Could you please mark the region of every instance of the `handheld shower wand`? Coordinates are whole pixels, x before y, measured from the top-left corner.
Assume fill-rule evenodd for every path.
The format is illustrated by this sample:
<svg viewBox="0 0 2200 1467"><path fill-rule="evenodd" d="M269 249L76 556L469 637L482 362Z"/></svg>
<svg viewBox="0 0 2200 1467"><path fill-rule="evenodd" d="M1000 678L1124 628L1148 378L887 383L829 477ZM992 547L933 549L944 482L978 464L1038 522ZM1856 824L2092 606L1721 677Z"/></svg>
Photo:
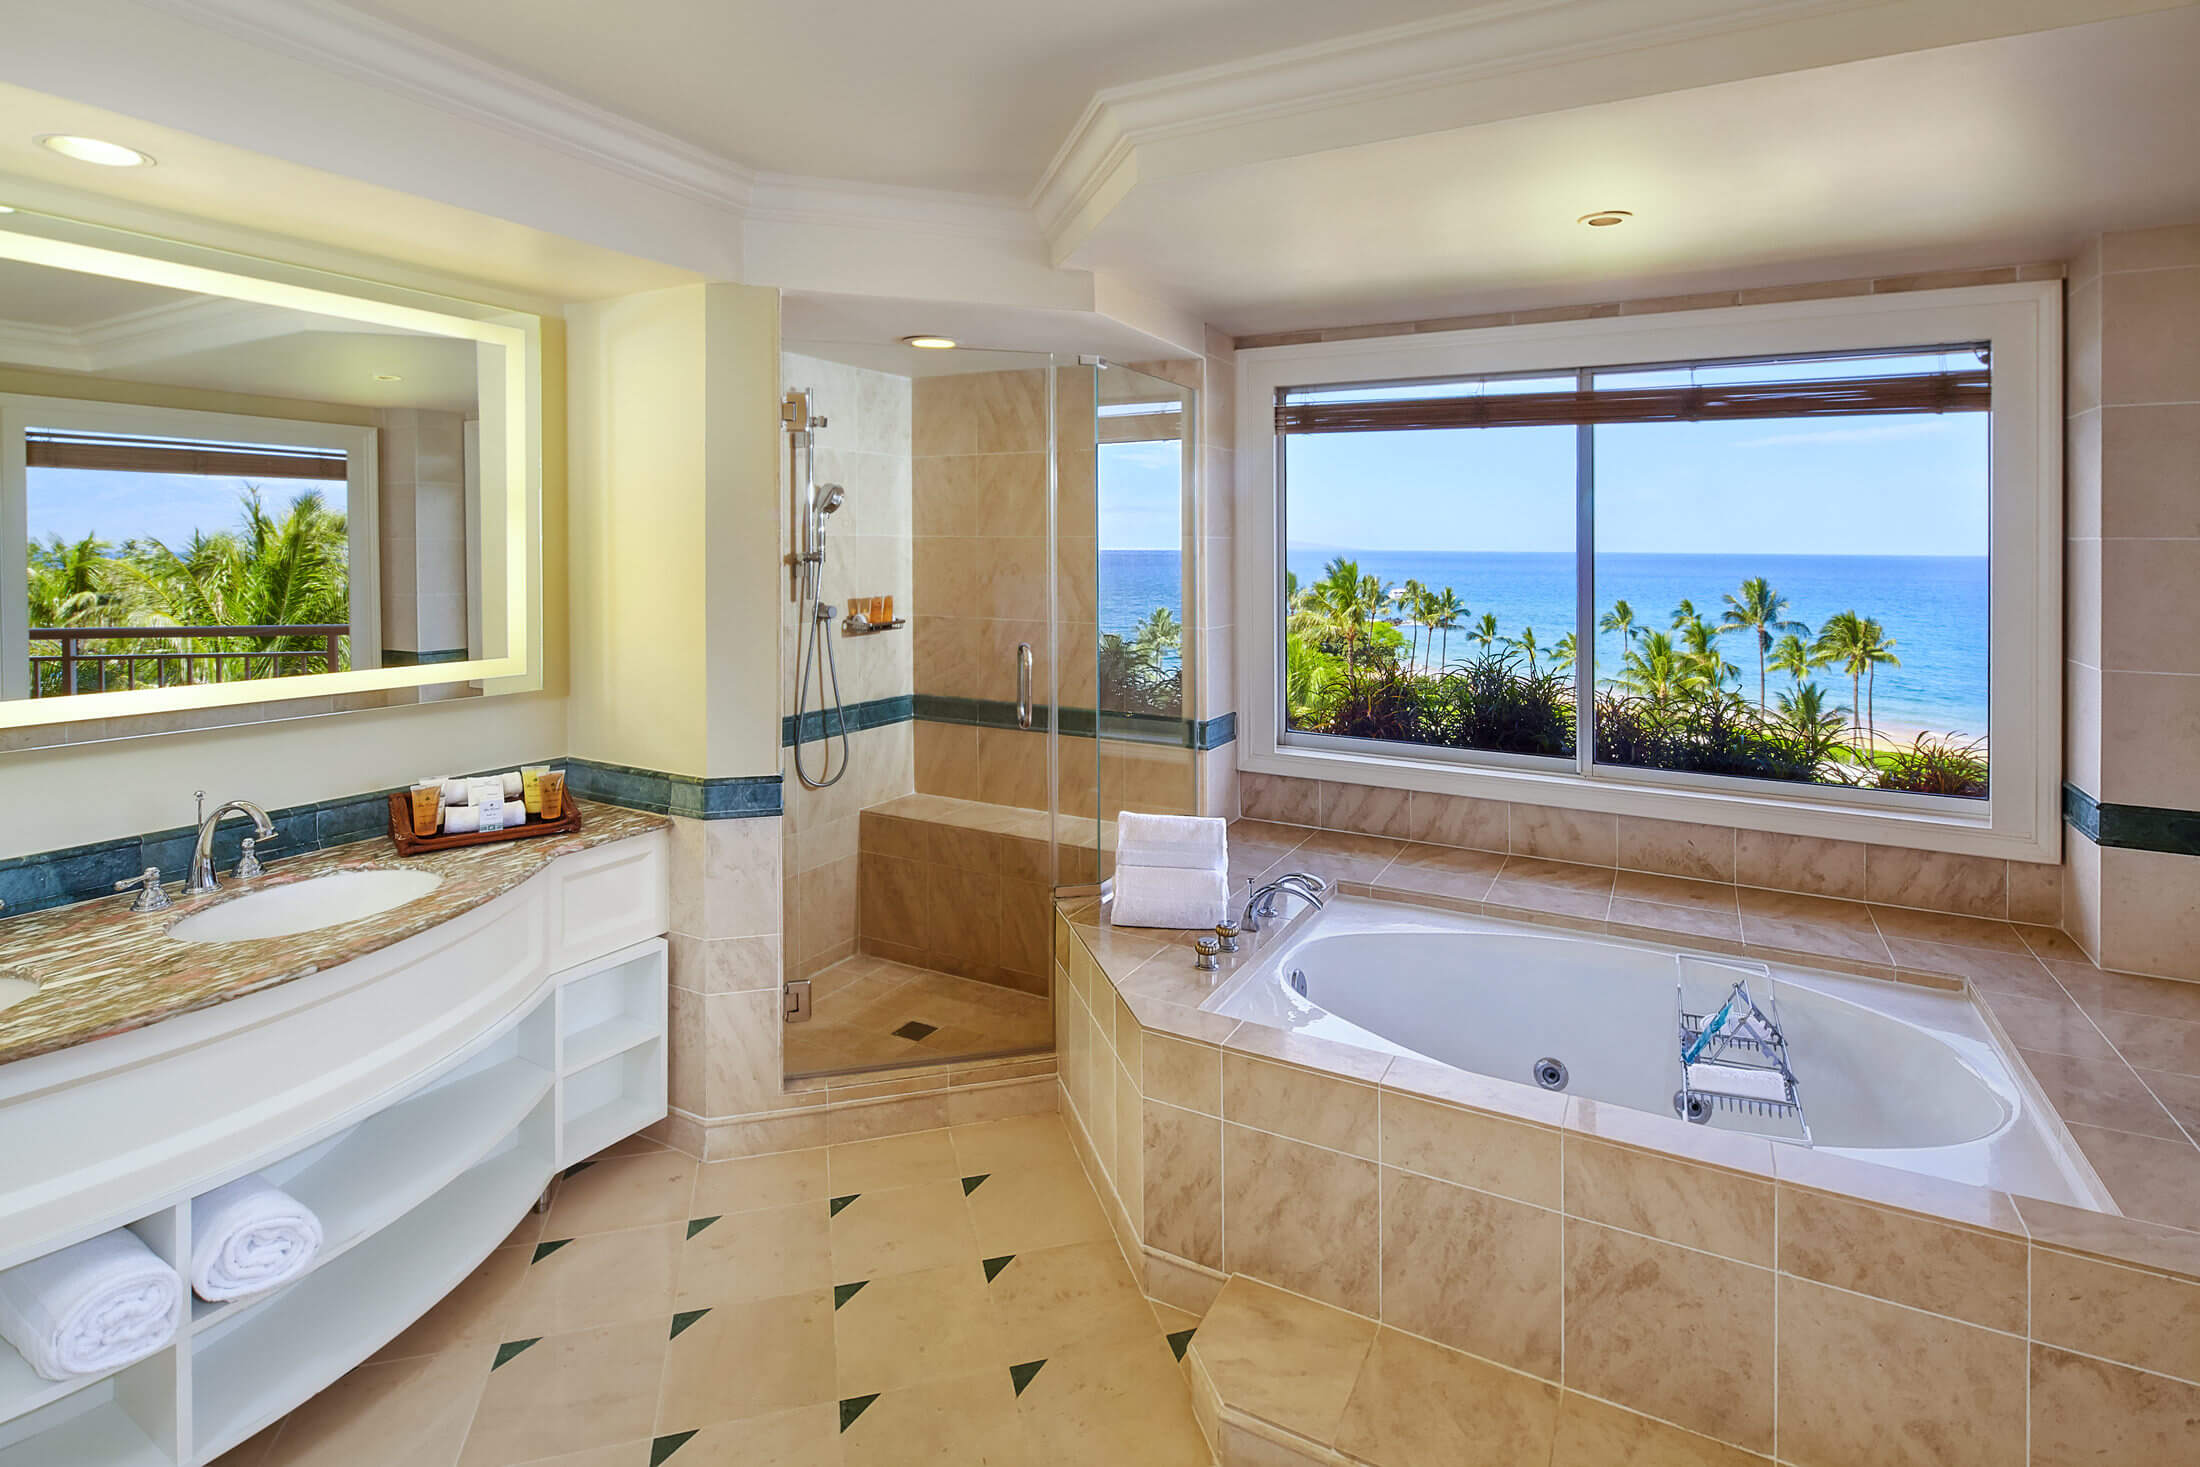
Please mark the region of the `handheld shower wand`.
<svg viewBox="0 0 2200 1467"><path fill-rule="evenodd" d="M821 789L838 782L847 772L849 741L831 634L837 608L821 602L821 583L825 557L825 521L845 503L846 493L840 484L814 482L814 431L827 425L824 417L810 415L808 390L789 391L781 412L793 436L797 493L802 507L802 537L792 556L797 572L798 639L793 754L797 777L806 788ZM818 775L813 777L804 758L813 671L815 675L819 741L827 745ZM830 745L836 737L840 748L838 766L834 767Z"/></svg>

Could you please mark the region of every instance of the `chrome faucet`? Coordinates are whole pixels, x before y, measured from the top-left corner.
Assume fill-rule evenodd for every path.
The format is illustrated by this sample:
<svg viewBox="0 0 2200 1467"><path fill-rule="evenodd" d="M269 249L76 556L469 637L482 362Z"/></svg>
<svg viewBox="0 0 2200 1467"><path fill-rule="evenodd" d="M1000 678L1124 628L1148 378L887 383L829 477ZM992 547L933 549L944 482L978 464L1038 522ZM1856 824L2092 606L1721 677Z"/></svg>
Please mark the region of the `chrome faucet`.
<svg viewBox="0 0 2200 1467"><path fill-rule="evenodd" d="M1324 904L1324 894L1329 890L1327 881L1311 873L1295 872L1283 875L1250 892L1241 926L1244 932L1259 932L1262 918L1276 916L1276 898L1286 892L1297 895L1319 910Z"/></svg>
<svg viewBox="0 0 2200 1467"><path fill-rule="evenodd" d="M220 889L213 862L213 846L217 827L230 813L244 813L255 821L255 844L263 845L278 838L278 833L263 808L248 800L238 799L223 804L202 820L184 885L186 894L211 892ZM240 867L240 874L248 878L255 872Z"/></svg>

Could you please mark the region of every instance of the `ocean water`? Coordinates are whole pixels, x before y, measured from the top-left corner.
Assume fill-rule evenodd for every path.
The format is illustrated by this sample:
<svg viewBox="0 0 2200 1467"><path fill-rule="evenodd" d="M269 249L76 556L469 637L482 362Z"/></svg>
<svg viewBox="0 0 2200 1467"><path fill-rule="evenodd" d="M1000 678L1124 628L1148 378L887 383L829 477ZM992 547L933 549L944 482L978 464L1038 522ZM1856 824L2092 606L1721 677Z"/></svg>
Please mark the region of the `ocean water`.
<svg viewBox="0 0 2200 1467"><path fill-rule="evenodd" d="M1878 670L1875 711L1881 724L1981 736L1987 730L1989 581L1984 557L1920 557L1603 554L1596 565L1596 600L1600 616L1618 599L1629 600L1642 630L1667 630L1677 601L1688 597L1707 619L1716 621L1726 595L1751 576L1763 576L1789 601L1788 615L1815 628L1834 612L1851 609L1881 622L1902 665ZM1467 623L1494 612L1505 636L1531 625L1547 647L1573 628L1572 556L1562 554L1386 551L1293 547L1287 561L1303 585L1319 578L1328 559L1342 553L1391 585L1414 577L1439 592L1449 585L1470 608ZM1101 555L1099 608L1102 630L1124 634L1157 605L1181 615L1181 557L1174 551L1108 550ZM1730 632L1722 640L1728 661L1741 666L1744 694L1755 695L1756 659L1752 637ZM1599 676L1617 675L1622 649L1616 634L1597 638ZM1835 668L1821 668L1812 676L1844 705L1849 700L1848 678ZM1456 631L1448 639L1453 662L1480 651L1472 641ZM1781 691L1789 681L1777 671L1768 674L1768 690Z"/></svg>

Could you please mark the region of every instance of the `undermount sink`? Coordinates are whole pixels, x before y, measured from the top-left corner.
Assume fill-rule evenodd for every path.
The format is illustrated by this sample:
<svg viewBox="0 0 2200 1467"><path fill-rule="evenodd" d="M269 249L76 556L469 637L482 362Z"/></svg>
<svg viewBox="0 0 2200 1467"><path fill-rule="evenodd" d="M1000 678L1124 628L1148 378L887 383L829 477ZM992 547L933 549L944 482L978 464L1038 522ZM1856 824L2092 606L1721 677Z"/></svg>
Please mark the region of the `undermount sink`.
<svg viewBox="0 0 2200 1467"><path fill-rule="evenodd" d="M169 936L186 942L209 943L271 938L298 934L356 920L396 908L426 896L441 884L441 878L422 871L374 869L338 872L255 891L223 901L182 918L169 931Z"/></svg>
<svg viewBox="0 0 2200 1467"><path fill-rule="evenodd" d="M0 967L0 1012L37 994L41 989L41 982L22 969L13 967Z"/></svg>

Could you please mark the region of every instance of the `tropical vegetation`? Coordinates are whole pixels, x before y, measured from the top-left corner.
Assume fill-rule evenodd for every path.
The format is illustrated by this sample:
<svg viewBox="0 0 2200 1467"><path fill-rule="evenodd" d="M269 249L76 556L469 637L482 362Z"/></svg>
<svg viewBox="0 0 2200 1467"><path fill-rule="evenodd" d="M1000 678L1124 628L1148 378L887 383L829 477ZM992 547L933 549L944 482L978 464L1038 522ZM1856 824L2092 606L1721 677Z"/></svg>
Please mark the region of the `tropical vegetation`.
<svg viewBox="0 0 2200 1467"><path fill-rule="evenodd" d="M28 546L29 623L33 629L78 627L295 626L346 624L351 618L346 517L314 490L299 494L279 513L268 508L257 485L247 484L240 496L238 522L230 529L197 532L179 547L154 538L131 538L116 546L94 534L69 542L54 534ZM289 637L137 637L80 641L79 688L63 689L57 663L37 663L41 696L96 689L97 658L150 653L193 654L187 673L191 681L233 681L324 669L308 656L274 656L278 653L314 654L326 645L320 635ZM58 641L32 639L33 657L57 655ZM162 675L171 685L186 677L186 664L171 661ZM349 666L348 638L339 641L339 667ZM150 686L154 674L147 670L137 681Z"/></svg>
<svg viewBox="0 0 2200 1467"><path fill-rule="evenodd" d="M1647 768L1980 797L1988 786L1985 742L1926 733L1902 747L1881 736L1873 694L1878 669L1899 665L1897 642L1876 619L1845 609L1814 628L1788 614L1788 601L1764 577L1751 577L1723 596L1715 618L1683 598L1662 630L1648 624L1626 600L1616 600L1595 624L1621 643L1617 673L1593 686L1598 760ZM1284 695L1289 728L1300 731L1506 753L1572 756L1576 745L1576 636L1570 631L1552 643L1529 625L1508 633L1493 612L1473 613L1452 588L1433 589L1413 580L1394 588L1341 555L1309 586L1287 577ZM1822 668L1850 682L1847 703L1812 678ZM1469 650L1458 660L1450 650L1454 631Z"/></svg>
<svg viewBox="0 0 2200 1467"><path fill-rule="evenodd" d="M1112 632L1100 636L1098 654L1099 708L1104 712L1137 716L1180 717L1183 709L1182 626L1175 614L1163 605L1138 622L1128 638Z"/></svg>

